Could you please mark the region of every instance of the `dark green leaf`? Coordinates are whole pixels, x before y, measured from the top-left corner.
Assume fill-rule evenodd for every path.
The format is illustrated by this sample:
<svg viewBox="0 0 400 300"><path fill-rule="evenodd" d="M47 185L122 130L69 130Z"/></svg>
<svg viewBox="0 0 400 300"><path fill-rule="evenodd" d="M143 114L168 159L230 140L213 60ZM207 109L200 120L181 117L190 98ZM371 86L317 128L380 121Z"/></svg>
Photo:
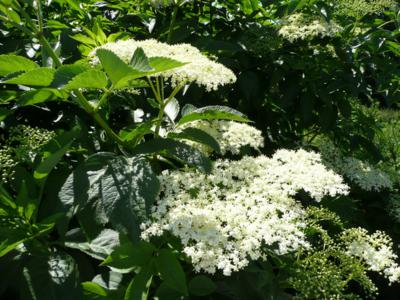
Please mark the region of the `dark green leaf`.
<svg viewBox="0 0 400 300"><path fill-rule="evenodd" d="M27 263L23 271L23 275L32 299L43 300L52 300L56 299L60 300L75 299L82 299L82 292L79 280L79 275L77 265L72 257L64 253L59 252L46 256L35 256Z"/></svg>
<svg viewBox="0 0 400 300"><path fill-rule="evenodd" d="M216 284L208 277L203 275L199 275L195 277L189 282L188 289L189 287L189 293L195 296L206 296L212 294L217 288Z"/></svg>
<svg viewBox="0 0 400 300"><path fill-rule="evenodd" d="M127 243L123 244L118 247L103 261L102 265L104 265L119 269L127 269L138 266L143 266L148 264L153 256L155 249L151 244L145 242L141 242L137 244Z"/></svg>
<svg viewBox="0 0 400 300"><path fill-rule="evenodd" d="M125 295L124 300L143 300L148 299L148 295L149 289L152 279L152 266L151 264L142 268L140 272L134 276L133 280L130 283L126 291Z"/></svg>
<svg viewBox="0 0 400 300"><path fill-rule="evenodd" d="M139 235L139 222L149 213L159 191L159 182L150 165L146 159L140 156L129 158L108 153L100 153L90 157L84 165L80 167L72 173L64 184L59 194L62 205L67 214L70 216L78 209L90 205L99 210L99 217L112 223L116 229L129 234L132 239L137 239Z"/></svg>
<svg viewBox="0 0 400 300"><path fill-rule="evenodd" d="M185 274L179 262L174 254L170 250L166 249L161 249L158 254L160 254L156 257L155 261L157 269L160 273L163 280L168 286L183 294L183 295L187 295L188 293Z"/></svg>

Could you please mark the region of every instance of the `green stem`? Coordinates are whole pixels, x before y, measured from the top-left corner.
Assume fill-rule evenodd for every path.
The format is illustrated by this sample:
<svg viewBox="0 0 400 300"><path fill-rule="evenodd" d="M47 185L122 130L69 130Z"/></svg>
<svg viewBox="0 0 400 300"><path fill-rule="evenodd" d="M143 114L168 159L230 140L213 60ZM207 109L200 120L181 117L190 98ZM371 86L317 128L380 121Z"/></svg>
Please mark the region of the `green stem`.
<svg viewBox="0 0 400 300"><path fill-rule="evenodd" d="M174 6L171 18L169 29L167 41L168 44L171 44L173 35L174 29L175 24L178 12L179 5L174 5Z"/></svg>
<svg viewBox="0 0 400 300"><path fill-rule="evenodd" d="M157 101L161 103L162 105L162 100L155 87L150 77L147 77L147 80L150 86Z"/></svg>
<svg viewBox="0 0 400 300"><path fill-rule="evenodd" d="M161 125L163 120L165 109L165 108L168 104L176 95L184 86L186 84L182 84L175 87L175 88L170 95L163 103L160 108L160 110L157 119L157 123L156 128L154 133L154 137L159 137L159 133L161 128Z"/></svg>
<svg viewBox="0 0 400 300"><path fill-rule="evenodd" d="M106 103L108 97L111 93L111 91L110 90L106 90L102 96L101 97L97 105L96 107L95 105L94 111L97 112L99 111L102 106Z"/></svg>
<svg viewBox="0 0 400 300"><path fill-rule="evenodd" d="M93 117L93 119L97 122L99 126L101 126L108 136L114 140L119 144L123 145L124 143L123 141L109 126L102 118L97 112L95 109L89 102L85 97L79 90L75 90L74 93L75 93L77 102L81 105L86 112Z"/></svg>

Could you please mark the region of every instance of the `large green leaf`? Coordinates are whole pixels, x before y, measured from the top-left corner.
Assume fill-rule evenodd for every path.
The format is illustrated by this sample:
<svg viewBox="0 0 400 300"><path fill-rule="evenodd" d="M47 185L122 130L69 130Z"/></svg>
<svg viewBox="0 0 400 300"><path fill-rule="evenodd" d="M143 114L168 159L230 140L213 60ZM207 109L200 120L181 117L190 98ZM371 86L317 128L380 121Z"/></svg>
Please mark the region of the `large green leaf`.
<svg viewBox="0 0 400 300"><path fill-rule="evenodd" d="M168 133L168 137L176 139L183 139L192 141L204 144L208 146L212 149L217 152L220 152L220 147L219 143L215 140L215 138L210 135L206 132L202 130L196 128L192 128L188 127L190 128L186 128L179 133L175 133L173 132L169 134Z"/></svg>
<svg viewBox="0 0 400 300"><path fill-rule="evenodd" d="M115 54L112 51L103 49L97 49L96 53L105 71L114 85L118 83L121 79L131 73L135 72L130 66L123 61Z"/></svg>
<svg viewBox="0 0 400 300"><path fill-rule="evenodd" d="M183 294L183 295L187 295L188 293L187 287L186 278L185 274L178 260L174 254L169 249L163 249L159 251L158 255L155 260L156 265L157 269L160 273L163 280L168 286Z"/></svg>
<svg viewBox="0 0 400 300"><path fill-rule="evenodd" d="M133 279L130 283L126 291L125 295L124 300L147 300L148 298L149 289L152 279L152 268L151 264L142 268L139 273L135 275Z"/></svg>
<svg viewBox="0 0 400 300"><path fill-rule="evenodd" d="M52 87L57 88L62 88L76 76L84 72L88 69L88 67L80 64L74 64L72 65L64 65L57 69L54 75L54 79L52 83L51 84Z"/></svg>
<svg viewBox="0 0 400 300"><path fill-rule="evenodd" d="M190 166L196 167L198 169L203 172L210 173L212 165L210 161L203 153L196 149L188 145L178 141L172 139L156 138L141 144L134 148L134 153L141 154L145 154L158 153L162 154L166 156L172 157Z"/></svg>
<svg viewBox="0 0 400 300"><path fill-rule="evenodd" d="M55 69L42 67L44 68L39 68L31 70L28 71L22 74L12 78L4 81L3 83L10 84L15 84L29 86L39 86L46 87L50 85L54 79Z"/></svg>
<svg viewBox="0 0 400 300"><path fill-rule="evenodd" d="M79 89L83 88L88 89L101 89L107 87L108 82L106 74L104 72L97 70L93 69L84 72L72 78L63 88L68 90L75 89Z"/></svg>
<svg viewBox="0 0 400 300"><path fill-rule="evenodd" d="M100 260L104 259L112 253L115 248L119 245L120 241L119 237L119 233L111 229L106 229L102 230L98 236L94 239L88 242L84 233L80 229L76 229L69 232L67 232L64 242L65 246L70 248L77 249L96 259Z"/></svg>
<svg viewBox="0 0 400 300"><path fill-rule="evenodd" d="M189 282L188 289L189 287L189 293L195 296L201 296L199 297L207 296L213 293L217 288L216 284L208 277L204 275L199 275L195 277Z"/></svg>
<svg viewBox="0 0 400 300"><path fill-rule="evenodd" d="M159 72L163 72L171 70L177 68L181 67L189 63L186 63L180 62L176 60L164 57L151 57L150 59L149 57L149 62L150 66L154 69L154 71L150 73L154 74Z"/></svg>
<svg viewBox="0 0 400 300"><path fill-rule="evenodd" d="M64 97L60 91L56 89L48 88L44 88L42 89L38 89L30 90L24 93L18 98L17 103L21 106L35 105L43 102L56 100L64 98Z"/></svg>
<svg viewBox="0 0 400 300"><path fill-rule="evenodd" d="M147 265L150 261L153 256L155 249L151 244L141 241L143 242L133 244L131 243L125 243L119 246L103 261L102 265L104 265L118 269L126 269L134 267Z"/></svg>
<svg viewBox="0 0 400 300"><path fill-rule="evenodd" d="M159 182L148 161L143 156L137 156L129 158L121 156L116 156L110 153L100 153L90 157L82 166L78 168L69 176L61 189L59 196L63 207L68 216L72 216L76 210L89 205L98 211L102 218L111 222L116 229L128 234L134 240L138 239L140 231L139 228L139 223L145 218L154 202L159 191Z"/></svg>
<svg viewBox="0 0 400 300"><path fill-rule="evenodd" d="M58 252L45 256L37 255L31 258L24 268L23 275L30 295L30 299L41 300L56 300L82 299L82 293L77 265L72 257L62 252Z"/></svg>
<svg viewBox="0 0 400 300"><path fill-rule="evenodd" d="M4 76L8 75L12 73L23 71L29 71L40 67L34 62L24 57L15 55L0 55L0 76Z"/></svg>
<svg viewBox="0 0 400 300"><path fill-rule="evenodd" d="M224 106L209 106L193 110L189 110L190 112L182 117L178 122L178 126L186 123L198 120L231 120L241 122L250 122L246 116L240 112L234 109Z"/></svg>

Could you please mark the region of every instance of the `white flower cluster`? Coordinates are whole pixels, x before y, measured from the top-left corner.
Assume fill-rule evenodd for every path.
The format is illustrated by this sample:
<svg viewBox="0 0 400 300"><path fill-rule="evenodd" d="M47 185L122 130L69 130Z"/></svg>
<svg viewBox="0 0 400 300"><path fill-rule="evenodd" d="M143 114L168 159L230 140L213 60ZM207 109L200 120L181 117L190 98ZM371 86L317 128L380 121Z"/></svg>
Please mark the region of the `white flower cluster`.
<svg viewBox="0 0 400 300"><path fill-rule="evenodd" d="M285 21L282 27L279 29L278 34L289 41L293 43L297 40L304 40L316 37L331 37L335 36L338 32L342 31L342 27L337 24L333 21L329 22L321 18L309 16L302 13L296 13L289 16Z"/></svg>
<svg viewBox="0 0 400 300"><path fill-rule="evenodd" d="M219 143L222 155L224 155L228 152L235 155L240 154L241 147L248 146L257 150L264 146L264 139L262 135L262 132L254 127L247 124L233 121L220 120L206 121L201 120L184 124L183 126L177 128L177 132L189 127L192 128L196 128L204 131L210 135ZM211 153L212 149L206 145L194 142L187 142L197 147L201 151L207 154Z"/></svg>
<svg viewBox="0 0 400 300"><path fill-rule="evenodd" d="M381 273L387 277L391 283L399 281L400 277L400 267L396 262L397 256L393 251L393 244L391 238L381 231L374 232L371 236L364 228L351 228L342 233L342 240L345 244L346 252L350 256L359 258L363 260L367 266L369 270Z"/></svg>
<svg viewBox="0 0 400 300"><path fill-rule="evenodd" d="M384 172L374 167L368 163L353 157L349 157L343 156L338 148L334 146L332 142L325 140L320 147L323 159L326 165L345 177L365 191L378 191L386 189L393 189L393 183L388 175Z"/></svg>
<svg viewBox="0 0 400 300"><path fill-rule="evenodd" d="M379 14L392 7L398 5L395 0L338 0L337 3L337 14L358 18L362 18L364 16L371 14Z"/></svg>
<svg viewBox="0 0 400 300"><path fill-rule="evenodd" d="M265 156L253 157L244 157L241 161L218 160L212 173L208 175L191 170L177 171L164 171L160 177L162 190L152 214L152 220L142 224L142 238L148 240L153 236L161 236L166 231L181 239L183 246L183 252L190 258L195 270L210 273L222 270L224 275L228 276L248 265L249 260L266 259L266 250L274 251L278 256L302 248L306 249L310 247L302 230L306 225L305 218L306 214L302 206L292 197L300 190L305 190L318 201L325 195L335 196L348 193L348 187L343 184L341 177L324 168L318 154L301 150L297 151L279 150L271 159Z"/></svg>
<svg viewBox="0 0 400 300"><path fill-rule="evenodd" d="M90 55L94 57L96 49L107 49L113 52L126 62L130 61L132 56L137 48L142 48L148 57L166 57L187 64L181 67L173 69L169 71L162 72L162 76L171 80L172 86L193 82L197 83L200 86L205 86L207 91L216 90L220 86L232 83L236 81L236 77L232 71L221 64L214 61L208 58L204 55L196 48L188 44L183 44L169 45L158 41L154 39L139 41L132 39L109 43L95 49Z"/></svg>

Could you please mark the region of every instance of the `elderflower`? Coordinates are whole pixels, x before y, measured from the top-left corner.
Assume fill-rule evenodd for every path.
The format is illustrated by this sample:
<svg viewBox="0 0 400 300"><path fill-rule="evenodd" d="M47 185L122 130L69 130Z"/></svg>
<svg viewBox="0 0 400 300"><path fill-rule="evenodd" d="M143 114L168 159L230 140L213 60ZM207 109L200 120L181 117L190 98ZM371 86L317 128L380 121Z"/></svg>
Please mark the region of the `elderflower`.
<svg viewBox="0 0 400 300"><path fill-rule="evenodd" d="M187 123L176 130L179 131L189 127L200 129L212 136L220 145L221 154L224 155L228 152L235 155L240 154L240 150L245 146L258 150L264 146L264 139L261 131L250 125L233 121L220 120L206 121L201 120ZM206 145L193 142L187 142L195 145L201 151L205 153L211 153L212 149Z"/></svg>
<svg viewBox="0 0 400 300"><path fill-rule="evenodd" d="M309 16L302 13L296 13L289 16L285 21L282 27L279 29L278 34L289 41L293 43L297 40L302 40L311 39L315 37L331 37L335 36L338 32L342 31L342 27L337 24L333 21L327 21L322 18Z"/></svg>
<svg viewBox="0 0 400 300"><path fill-rule="evenodd" d="M153 210L151 220L141 224L143 239L148 240L153 236L160 236L165 232L169 232L180 239L183 245L183 252L189 257L197 272L203 271L212 274L220 269L227 276L247 266L250 260L266 259L265 246L278 255L286 254L301 249L310 248L303 231L306 226L305 211L293 197L299 190L306 190L317 202L325 195L334 196L347 193L348 189L339 176L328 170L321 164L319 155L301 150L296 151L280 150L271 159L265 156L253 157L244 157L241 161L218 160L211 174L207 175L194 170L172 171L166 170L159 177L161 184L161 193Z"/></svg>
<svg viewBox="0 0 400 300"><path fill-rule="evenodd" d="M139 41L132 39L109 43L95 49L90 55L94 57L96 49L106 49L112 51L123 60L128 63L137 48L142 48L148 57L165 57L176 60L183 63L187 63L186 65L168 71L162 72L162 76L171 80L172 86L176 86L191 82L194 82L200 86L204 86L208 91L217 90L219 86L229 84L236 81L236 77L232 71L221 64L211 60L204 55L196 48L188 44L183 44L169 45L158 41L154 39ZM95 58L94 62L97 62Z"/></svg>
<svg viewBox="0 0 400 300"><path fill-rule="evenodd" d="M400 267L396 262L397 256L393 251L393 244L391 238L381 231L378 231L370 235L364 228L352 228L343 232L341 238L345 246L348 255L362 259L368 267L369 270L382 273L388 278L391 283L399 281L400 271Z"/></svg>
<svg viewBox="0 0 400 300"><path fill-rule="evenodd" d="M395 0L338 0L337 4L336 13L340 15L348 16L357 18L361 18L367 15L374 14L379 14L392 7L395 7L397 4Z"/></svg>
<svg viewBox="0 0 400 300"><path fill-rule="evenodd" d="M338 148L334 146L332 142L324 139L323 143L321 143L320 148L325 164L332 169L345 177L365 191L378 191L386 189L393 189L393 183L389 175L366 162L360 160L354 157L345 157Z"/></svg>

